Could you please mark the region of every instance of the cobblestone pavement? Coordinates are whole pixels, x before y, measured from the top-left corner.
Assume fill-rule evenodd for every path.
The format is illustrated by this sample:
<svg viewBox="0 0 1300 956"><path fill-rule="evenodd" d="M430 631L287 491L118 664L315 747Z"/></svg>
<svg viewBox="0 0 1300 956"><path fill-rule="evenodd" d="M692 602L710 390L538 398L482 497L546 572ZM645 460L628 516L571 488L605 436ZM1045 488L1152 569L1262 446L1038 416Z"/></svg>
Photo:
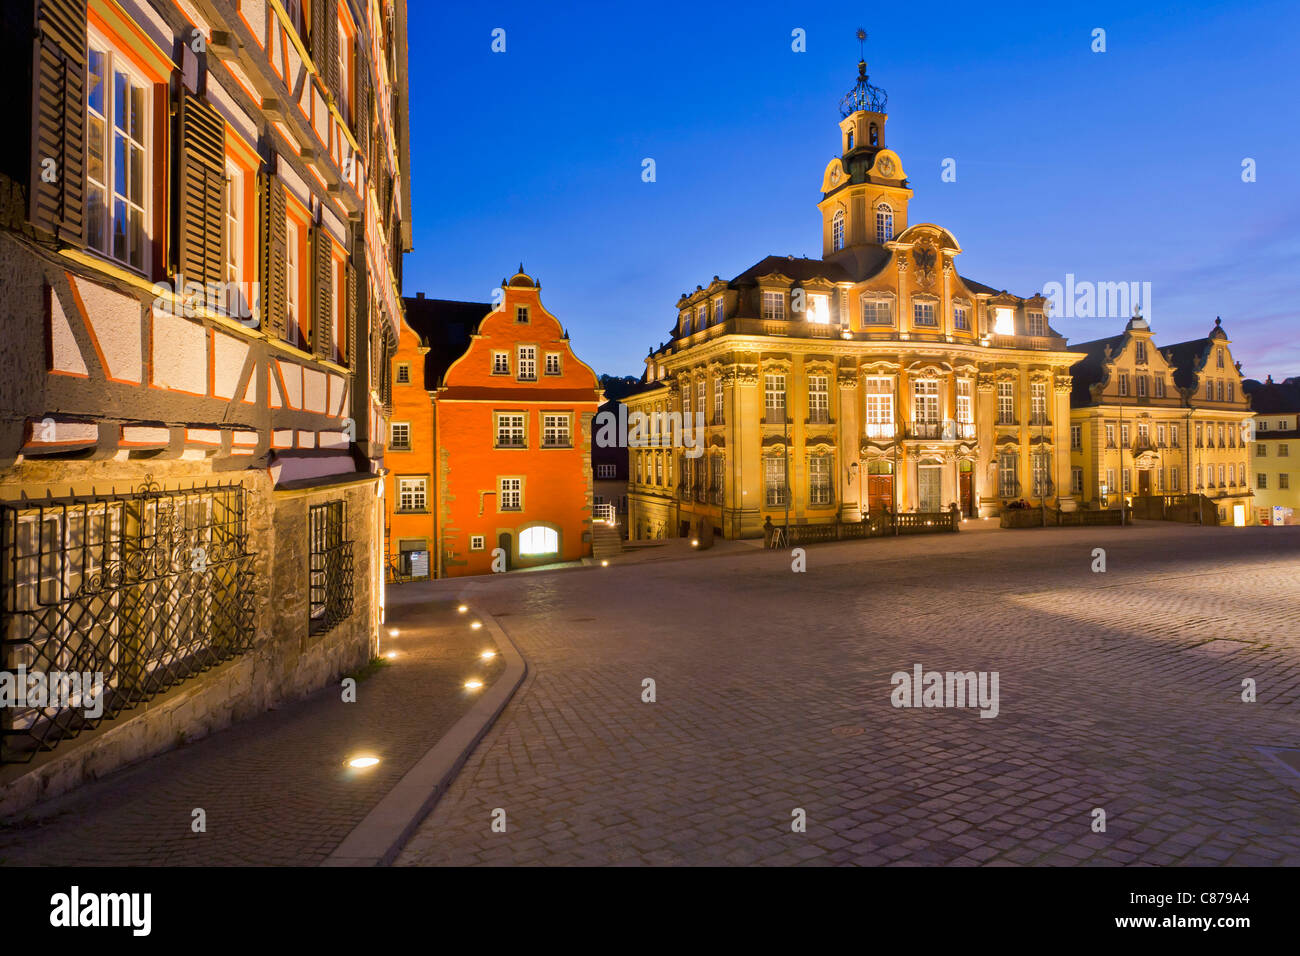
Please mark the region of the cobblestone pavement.
<svg viewBox="0 0 1300 956"><path fill-rule="evenodd" d="M418 759L423 756L474 702L461 685L471 675L490 683L504 669L499 659L486 667L477 656L493 642L471 628L448 598L430 603L427 591L417 597L412 584L389 589L389 626L400 633L382 638L381 653L397 652L392 663L358 682L356 703L343 703L338 685L168 753L107 776L14 819L0 821L0 865L315 865L324 859ZM359 772L344 767L348 757L370 751L383 760L376 768ZM193 833L190 826L194 807L206 810L206 833Z"/></svg>
<svg viewBox="0 0 1300 956"><path fill-rule="evenodd" d="M1142 522L1132 528L1046 529L847 542L807 548L807 573L793 573L788 552L702 554L683 561L432 583L430 592L469 596L496 616L529 660L530 676L398 860L400 864L1300 864L1300 778L1262 748L1300 748L1300 529L1215 529ZM891 706L891 673L924 669L999 672L1000 713L982 720L977 709L897 709ZM1258 703L1241 701L1244 678L1257 682ZM656 681L657 702L641 702L643 678ZM806 810L806 833L791 832L795 808ZM1106 811L1106 832L1091 832L1095 807ZM1097 547L1106 550L1107 572L1091 571ZM505 810L506 832L492 832L492 813Z"/></svg>

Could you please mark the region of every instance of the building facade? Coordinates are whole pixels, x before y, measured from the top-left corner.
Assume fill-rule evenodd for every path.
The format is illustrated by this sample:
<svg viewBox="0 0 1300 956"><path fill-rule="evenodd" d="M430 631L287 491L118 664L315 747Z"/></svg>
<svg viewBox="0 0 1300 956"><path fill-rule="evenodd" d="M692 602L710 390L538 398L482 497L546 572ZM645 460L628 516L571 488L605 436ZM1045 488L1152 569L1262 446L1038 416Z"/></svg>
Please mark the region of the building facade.
<svg viewBox="0 0 1300 956"><path fill-rule="evenodd" d="M591 456L594 480L594 504L598 520L612 521L619 531L620 538L626 539L628 535L627 513L628 509L629 450L625 444L617 443L603 444L593 438ZM604 421L607 415L616 421L620 415L626 416L626 409L619 400L608 398L598 409L598 421ZM606 386L605 395L611 394Z"/></svg>
<svg viewBox="0 0 1300 956"><path fill-rule="evenodd" d="M677 536L705 522L726 538L757 537L768 519L775 525L856 521L879 510L935 512L958 506L967 517L992 517L1013 499L1058 504L1069 481L1069 367L1078 358L1049 324L1044 296L1019 297L960 275L955 260L963 250L950 230L910 219L912 192L900 156L886 145L886 94L869 83L862 61L857 83L841 104L840 152L822 172L820 214L823 254L819 259L770 256L728 281L718 277L681 297L668 344L650 352L643 388L626 399L629 412L652 416L648 447L631 447L629 523L633 538ZM675 447L664 414L686 415L701 428L697 447Z"/></svg>
<svg viewBox="0 0 1300 956"><path fill-rule="evenodd" d="M1248 439L1252 412L1239 365L1232 359L1231 344L1219 321L1206 337L1159 348L1148 322L1135 316L1122 334L1072 346L1087 356L1074 366L1070 437L1072 494L1090 508L1117 508L1132 503L1133 498L1194 493L1210 498L1222 524L1254 522Z"/></svg>
<svg viewBox="0 0 1300 956"><path fill-rule="evenodd" d="M13 103L31 104L30 117L0 145L0 272L5 277L5 347L0 350L0 555L4 669L57 672L72 668L102 674L108 702L103 721L87 721L73 708L4 710L0 805L54 790L321 685L374 656L382 610L382 483L389 356L398 338L402 254L409 246L405 6L400 0L15 0L0 13L6 90Z"/></svg>
<svg viewBox="0 0 1300 956"><path fill-rule="evenodd" d="M1284 526L1300 523L1300 380L1290 379L1276 384L1270 376L1265 382L1247 381L1244 386L1251 398L1254 415L1254 441L1250 444L1251 462L1250 473L1255 479L1254 502L1258 524L1269 526Z"/></svg>
<svg viewBox="0 0 1300 956"><path fill-rule="evenodd" d="M521 269L503 283L496 305L415 298L406 300L412 348L399 350L396 375L401 378L403 363L422 368L422 382L411 386L410 406L418 403L421 390L432 405L431 429L414 427L419 418L412 412L410 435L393 435L409 442L409 455L390 459L389 519L399 548L411 548L428 533L433 543L436 576L455 576L490 573L590 557L592 550L593 477L591 463L591 428L602 395L595 373L576 356L560 321L540 304L540 284Z"/></svg>

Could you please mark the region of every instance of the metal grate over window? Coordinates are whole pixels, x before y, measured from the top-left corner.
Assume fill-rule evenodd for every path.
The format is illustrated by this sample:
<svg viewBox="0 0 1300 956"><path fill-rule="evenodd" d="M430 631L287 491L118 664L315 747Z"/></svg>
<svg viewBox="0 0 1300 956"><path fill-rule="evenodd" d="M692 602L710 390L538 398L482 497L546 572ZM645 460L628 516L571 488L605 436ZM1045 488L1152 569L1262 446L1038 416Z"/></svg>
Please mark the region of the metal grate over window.
<svg viewBox="0 0 1300 956"><path fill-rule="evenodd" d="M311 506L309 512L310 570L310 590L309 603L310 633L314 635L326 633L351 615L353 603L353 542L344 538L346 530L344 501L340 500Z"/></svg>
<svg viewBox="0 0 1300 956"><path fill-rule="evenodd" d="M0 505L0 599L4 613L0 633L0 669L17 678L25 673L23 698L0 708L0 763L26 762L36 754L251 648L254 634L253 573L245 510L245 489L236 483L163 491L149 478L133 493L50 498Z"/></svg>

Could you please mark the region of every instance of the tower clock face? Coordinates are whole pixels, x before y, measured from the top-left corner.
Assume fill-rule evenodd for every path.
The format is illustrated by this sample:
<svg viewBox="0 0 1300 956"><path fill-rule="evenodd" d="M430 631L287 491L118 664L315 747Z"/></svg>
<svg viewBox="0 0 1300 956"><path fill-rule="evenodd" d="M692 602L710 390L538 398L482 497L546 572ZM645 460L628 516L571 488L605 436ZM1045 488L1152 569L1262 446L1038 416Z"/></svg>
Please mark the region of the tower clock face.
<svg viewBox="0 0 1300 956"><path fill-rule="evenodd" d="M831 170L830 181L833 183L837 183L840 177L840 173L838 168Z"/></svg>
<svg viewBox="0 0 1300 956"><path fill-rule="evenodd" d="M894 172L894 162L887 156L881 158L877 165L879 171L884 177L892 176Z"/></svg>

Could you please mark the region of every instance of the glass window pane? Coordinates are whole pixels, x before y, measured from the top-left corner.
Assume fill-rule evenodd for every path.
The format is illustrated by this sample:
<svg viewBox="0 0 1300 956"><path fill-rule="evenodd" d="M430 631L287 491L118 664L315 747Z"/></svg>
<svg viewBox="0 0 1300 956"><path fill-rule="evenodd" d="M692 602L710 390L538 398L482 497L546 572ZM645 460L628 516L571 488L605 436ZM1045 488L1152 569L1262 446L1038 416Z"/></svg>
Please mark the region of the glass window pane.
<svg viewBox="0 0 1300 956"><path fill-rule="evenodd" d="M121 259L126 259L126 204L121 200L115 200L113 204L113 243L112 256Z"/></svg>
<svg viewBox="0 0 1300 956"><path fill-rule="evenodd" d="M119 134L114 135L114 182L113 187L116 195L124 197L128 195L127 190L127 145L125 139Z"/></svg>
<svg viewBox="0 0 1300 956"><path fill-rule="evenodd" d="M127 99L129 84L127 76L123 72L115 71L114 76L114 121L117 128L126 131Z"/></svg>
<svg viewBox="0 0 1300 956"><path fill-rule="evenodd" d="M130 130L131 137L138 142L144 142L145 106L145 91L143 87L133 87L131 91Z"/></svg>

